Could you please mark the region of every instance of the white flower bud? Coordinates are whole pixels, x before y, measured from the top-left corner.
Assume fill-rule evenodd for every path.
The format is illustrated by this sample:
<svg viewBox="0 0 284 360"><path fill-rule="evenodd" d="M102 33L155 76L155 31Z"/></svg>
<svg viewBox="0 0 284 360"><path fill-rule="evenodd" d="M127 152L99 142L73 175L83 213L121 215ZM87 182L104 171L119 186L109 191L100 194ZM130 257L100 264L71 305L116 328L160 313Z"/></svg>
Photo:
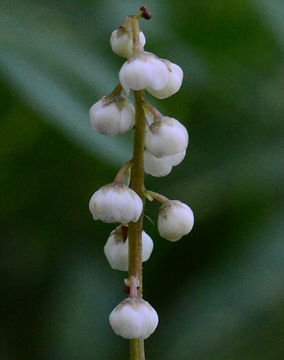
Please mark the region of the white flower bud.
<svg viewBox="0 0 284 360"><path fill-rule="evenodd" d="M169 73L166 65L158 58L152 54L147 52L139 52L125 62L120 71L119 76L120 82L125 91L128 93L130 89L137 90L141 90L147 88L149 86L155 90L159 90L165 87L168 81Z"/></svg>
<svg viewBox="0 0 284 360"><path fill-rule="evenodd" d="M182 83L183 77L183 70L177 64L171 63L171 62L167 60L161 59L167 66L169 73L168 81L165 87L160 90L156 90L150 87L147 88L147 91L152 95L160 99L163 99L171 96L177 92L180 88Z"/></svg>
<svg viewBox="0 0 284 360"><path fill-rule="evenodd" d="M172 169L172 165L168 162L166 156L165 158L161 157L159 158L155 156L148 151L146 150L144 153L144 169L146 173L156 177L160 177L168 175L171 171Z"/></svg>
<svg viewBox="0 0 284 360"><path fill-rule="evenodd" d="M129 100L121 96L119 96L112 100L106 96L94 104L91 108L89 114L91 125L94 130L102 134L109 136L113 136L119 133L125 133L133 127L135 123L135 110L133 106Z"/></svg>
<svg viewBox="0 0 284 360"><path fill-rule="evenodd" d="M118 29L113 31L110 38L110 42L113 52L119 56L126 58L129 58L134 55L133 50L133 36L132 32L128 31L125 28L121 27ZM143 49L146 42L146 40L144 35L142 31L140 31L139 34L139 49Z"/></svg>
<svg viewBox="0 0 284 360"><path fill-rule="evenodd" d="M158 315L154 308L146 301L142 299L138 298L126 298L112 311L109 317L110 324L114 332L118 335L124 338L129 339L145 339L149 337L155 330L157 326L158 322Z"/></svg>
<svg viewBox="0 0 284 360"><path fill-rule="evenodd" d="M160 157L177 154L186 150L188 143L188 133L185 127L176 119L165 116L164 115L161 119L157 120L149 127L149 131L146 132L145 142L147 150L151 152L154 156Z"/></svg>
<svg viewBox="0 0 284 360"><path fill-rule="evenodd" d="M144 169L145 173L149 174L156 177L160 177L167 176L171 171L173 166L175 166L181 163L185 156L186 152L187 151L183 151L172 155L162 157L158 157L154 156L150 151L145 150L144 155Z"/></svg>
<svg viewBox="0 0 284 360"><path fill-rule="evenodd" d="M172 200L162 205L159 212L158 221L158 230L161 236L166 239L172 241L177 241L183 236L189 233L193 227L194 221L194 216L192 211L189 206L177 200Z"/></svg>
<svg viewBox="0 0 284 360"><path fill-rule="evenodd" d="M135 222L138 220L142 212L143 203L140 197L131 189L125 185L121 184L116 184L112 183L104 186L94 193L90 200L89 204L89 208L95 220L100 220L107 223L118 222L124 223Z"/></svg>
<svg viewBox="0 0 284 360"><path fill-rule="evenodd" d="M121 226L119 226L113 231L112 231L104 247L104 252L107 259L112 268L118 270L124 271L128 271L128 253L129 255L128 246L128 236L126 239ZM143 231L142 234L142 261L144 262L148 260L152 252L153 248L153 242L151 238L147 233Z"/></svg>
<svg viewBox="0 0 284 360"><path fill-rule="evenodd" d="M179 165L183 160L186 154L186 150L182 151L172 155L170 155L164 158L165 159L169 162L170 165L175 166Z"/></svg>

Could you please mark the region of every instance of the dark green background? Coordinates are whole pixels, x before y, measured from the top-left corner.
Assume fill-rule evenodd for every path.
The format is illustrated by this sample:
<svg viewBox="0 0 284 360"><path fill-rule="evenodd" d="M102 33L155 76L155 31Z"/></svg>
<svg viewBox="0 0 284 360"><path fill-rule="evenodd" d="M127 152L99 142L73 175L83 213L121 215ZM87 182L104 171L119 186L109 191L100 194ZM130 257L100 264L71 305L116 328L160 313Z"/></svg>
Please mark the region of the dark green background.
<svg viewBox="0 0 284 360"><path fill-rule="evenodd" d="M149 206L147 213L154 221L145 220L145 229L153 238L155 245L152 256L144 266L145 297L160 314L159 327L146 343L147 359L156 360L263 360L284 359L284 291L283 186L283 158L284 72L284 3L280 0L185 0L177 1L149 0L145 4L135 1L1 0L0 5L1 178L1 341L0 358L4 360L55 360L128 359L128 342L114 335L108 323L108 314L124 296L122 292L124 273L111 270L103 254L104 243L115 225L93 221L88 209L89 198L99 187L111 182L121 165L132 156L132 135L107 138L91 131L88 119L88 108L115 87L123 60L112 53L109 44L110 33L121 24L127 15L135 13L141 5L147 5L153 13L152 21L141 20L141 25L147 37L146 50L179 64L185 70L182 89L170 99L161 100L148 97L164 114L175 117L188 127L190 138L186 159L165 178L146 177L147 188L190 204L195 214L196 222L193 232L175 244L159 237L156 227L157 210Z"/></svg>

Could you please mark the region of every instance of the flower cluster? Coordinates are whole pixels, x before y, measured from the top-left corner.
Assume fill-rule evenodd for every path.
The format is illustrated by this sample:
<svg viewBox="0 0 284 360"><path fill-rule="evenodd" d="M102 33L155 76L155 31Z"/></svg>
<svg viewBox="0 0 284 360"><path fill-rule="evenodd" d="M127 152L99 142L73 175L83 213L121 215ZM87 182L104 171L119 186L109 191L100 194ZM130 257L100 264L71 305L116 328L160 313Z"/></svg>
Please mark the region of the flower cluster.
<svg viewBox="0 0 284 360"><path fill-rule="evenodd" d="M145 36L139 29L138 21L139 17L147 17L144 8L138 15L127 17L123 25L111 34L110 43L114 53L127 59L121 68L119 75L120 84L109 95L105 96L93 105L90 110L90 120L92 128L99 133L109 136L125 133L133 128L135 124L135 109L128 97L131 90L138 91L147 91L156 98L163 99L175 94L180 88L183 80L183 71L179 66L144 50L146 41ZM144 200L159 201L161 205L158 217L158 231L162 237L173 242L178 240L191 231L194 221L193 213L189 206L177 200L169 200L164 196L146 189L143 194L138 194L129 186L131 175L130 169L136 165L134 157L120 169L113 183L102 187L94 193L89 202L89 208L94 220L100 220L107 223L120 223L117 227L112 231L104 247L104 253L111 267L116 270L125 271L129 270L129 237L128 226L143 219ZM143 101L140 105L144 114L144 120L146 129L143 141L142 158L145 173L158 177L169 175L173 167L181 163L185 156L188 143L188 133L186 129L179 121L172 117L163 115L143 97ZM109 319L114 332L122 337L130 339L137 338L145 339L152 334L158 323L158 315L150 304L137 295L137 289L139 285L138 274L130 274L127 282L131 296L122 301L112 312ZM153 249L153 241L143 230L142 235L142 251L141 258L143 262L149 259Z"/></svg>

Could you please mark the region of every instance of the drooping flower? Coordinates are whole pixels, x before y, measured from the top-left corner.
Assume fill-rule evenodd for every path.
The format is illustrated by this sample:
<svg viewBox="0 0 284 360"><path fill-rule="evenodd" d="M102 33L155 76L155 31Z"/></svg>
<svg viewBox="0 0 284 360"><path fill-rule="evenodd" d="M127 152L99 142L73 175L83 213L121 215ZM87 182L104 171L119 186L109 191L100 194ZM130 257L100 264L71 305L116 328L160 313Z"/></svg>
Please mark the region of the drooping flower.
<svg viewBox="0 0 284 360"><path fill-rule="evenodd" d="M170 155L164 158L173 166L176 166L180 164L183 160L186 154L186 150L184 150L177 153L176 154Z"/></svg>
<svg viewBox="0 0 284 360"><path fill-rule="evenodd" d="M172 169L172 165L165 159L167 158L160 157L156 157L150 152L146 150L144 153L144 172L153 176L158 177L166 176L170 173Z"/></svg>
<svg viewBox="0 0 284 360"><path fill-rule="evenodd" d="M177 241L183 236L190 232L194 224L194 216L191 208L187 205L177 200L171 200L162 205L159 212L158 221L158 230L161 236L166 239L172 241Z"/></svg>
<svg viewBox="0 0 284 360"><path fill-rule="evenodd" d="M109 317L110 324L114 332L118 335L124 338L129 339L145 339L149 337L155 330L157 326L158 322L158 315L154 308L146 301L142 299L138 298L126 298L112 311Z"/></svg>
<svg viewBox="0 0 284 360"><path fill-rule="evenodd" d="M180 164L184 158L187 151L183 151L176 154L162 157L158 157L154 156L150 151L145 150L144 155L144 169L145 173L149 174L155 177L160 177L167 176L171 171L173 166Z"/></svg>
<svg viewBox="0 0 284 360"><path fill-rule="evenodd" d="M134 126L135 122L135 110L133 106L130 101L126 98L122 96L118 96L114 98L104 97L94 104L91 108L89 113L90 121L92 128L96 131L102 134L109 136L113 136L119 133L124 133L130 130Z"/></svg>
<svg viewBox="0 0 284 360"><path fill-rule="evenodd" d="M126 29L126 28L122 26L116 30L113 31L110 38L110 44L113 51L117 55L125 58L129 58L133 56L134 55L133 50L133 36L132 32ZM141 30L139 33L139 46L142 50L143 49L146 42L145 36L143 32Z"/></svg>
<svg viewBox="0 0 284 360"><path fill-rule="evenodd" d="M138 90L146 89L149 86L155 90L160 90L165 87L168 81L169 73L168 69L164 62L154 55L148 52L139 52L125 62L120 71L119 76L120 82L127 94L129 91L129 89Z"/></svg>
<svg viewBox="0 0 284 360"><path fill-rule="evenodd" d="M90 200L89 204L89 208L95 220L100 220L107 223L120 222L126 224L132 221L135 222L138 220L142 212L143 203L140 197L131 189L127 185L111 183L104 186L94 193Z"/></svg>
<svg viewBox="0 0 284 360"><path fill-rule="evenodd" d="M149 131L146 132L145 142L147 150L157 157L162 157L176 154L185 151L188 145L188 133L185 127L177 120L173 118L167 116L163 116L162 118L157 120L149 127Z"/></svg>
<svg viewBox="0 0 284 360"><path fill-rule="evenodd" d="M129 253L128 246L128 237L125 238L125 234L122 228L122 226L118 226L115 230L112 231L104 247L104 252L107 259L112 268L118 270L124 271L128 271L128 261L129 261L128 257ZM152 252L153 248L153 242L151 238L147 233L143 231L142 234L142 261L144 262L148 260ZM124 226L124 230L127 231L127 227Z"/></svg>
<svg viewBox="0 0 284 360"><path fill-rule="evenodd" d="M169 97L176 93L180 88L182 84L183 76L183 71L179 65L172 63L168 60L164 59L161 59L167 66L169 72L168 81L165 87L159 90L156 90L151 87L148 87L147 90L149 93L157 98L162 99Z"/></svg>

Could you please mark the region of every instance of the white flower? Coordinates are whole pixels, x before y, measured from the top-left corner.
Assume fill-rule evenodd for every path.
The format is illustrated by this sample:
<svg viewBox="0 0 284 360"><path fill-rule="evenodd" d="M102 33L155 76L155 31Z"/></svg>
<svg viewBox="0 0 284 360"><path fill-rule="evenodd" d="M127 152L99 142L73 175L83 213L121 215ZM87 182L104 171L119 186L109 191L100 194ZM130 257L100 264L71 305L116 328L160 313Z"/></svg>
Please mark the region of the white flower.
<svg viewBox="0 0 284 360"><path fill-rule="evenodd" d="M170 155L164 158L173 166L176 166L180 164L183 160L186 154L185 150L172 155Z"/></svg>
<svg viewBox="0 0 284 360"><path fill-rule="evenodd" d="M109 317L110 324L114 332L118 335L124 338L129 339L145 339L149 337L155 330L157 326L158 322L158 315L154 308L146 301L142 299L138 298L126 298L112 311Z"/></svg>
<svg viewBox="0 0 284 360"><path fill-rule="evenodd" d="M156 157L148 151L146 150L144 153L144 169L146 173L156 177L160 177L168 175L170 173L172 169L172 165L168 162L166 158L160 157L161 158Z"/></svg>
<svg viewBox="0 0 284 360"><path fill-rule="evenodd" d="M120 71L119 76L120 82L125 91L128 93L130 89L137 90L141 90L147 88L149 86L155 90L160 90L165 87L168 81L169 73L166 65L158 58L152 54L147 52L139 52L125 62Z"/></svg>
<svg viewBox="0 0 284 360"><path fill-rule="evenodd" d="M147 91L152 95L160 99L163 99L171 96L177 92L180 88L182 83L183 77L183 70L176 64L170 62L170 61L163 59L161 59L167 66L169 73L168 81L165 87L160 90L156 90L150 87L147 88Z"/></svg>
<svg viewBox="0 0 284 360"><path fill-rule="evenodd" d="M125 226L122 230L122 226L118 226L114 231L112 231L104 247L104 253L112 268L117 270L126 271L128 270L128 253L129 255L128 246L128 238L124 231L128 232L126 231L129 229ZM152 252L153 248L153 242L151 238L147 233L143 231L142 234L142 261L144 262L148 260Z"/></svg>
<svg viewBox="0 0 284 360"><path fill-rule="evenodd" d="M121 96L119 96L112 100L107 97L102 98L91 107L89 114L91 125L94 130L102 134L109 136L113 136L119 133L125 133L133 127L135 123L135 110L133 106L129 100Z"/></svg>
<svg viewBox="0 0 284 360"><path fill-rule="evenodd" d="M182 151L173 155L166 156L162 157L158 157L154 156L150 151L145 150L144 155L144 169L145 173L149 174L156 177L160 177L167 176L171 171L173 166L175 166L181 163L185 156L186 152L187 151Z"/></svg>
<svg viewBox="0 0 284 360"><path fill-rule="evenodd" d="M128 31L124 27L120 27L119 29L113 31L110 38L110 42L113 52L119 56L126 58L133 56L133 36L132 32ZM145 36L144 35L142 31L140 31L139 34L139 46L142 50L143 49L146 42Z"/></svg>
<svg viewBox="0 0 284 360"><path fill-rule="evenodd" d="M124 223L135 222L138 220L142 212L143 203L140 197L131 189L125 185L121 184L116 184L112 183L104 186L94 193L90 200L89 204L89 208L95 220L100 220L107 223L118 222Z"/></svg>
<svg viewBox="0 0 284 360"><path fill-rule="evenodd" d="M164 115L161 119L157 120L149 127L149 131L146 132L145 142L147 150L151 152L154 156L160 157L177 154L186 150L188 143L188 133L185 127L176 119L165 116Z"/></svg>
<svg viewBox="0 0 284 360"><path fill-rule="evenodd" d="M192 211L189 206L177 200L172 200L162 205L159 212L158 223L158 230L161 236L166 239L172 241L177 241L183 236L189 233L193 227L194 221L194 216Z"/></svg>

